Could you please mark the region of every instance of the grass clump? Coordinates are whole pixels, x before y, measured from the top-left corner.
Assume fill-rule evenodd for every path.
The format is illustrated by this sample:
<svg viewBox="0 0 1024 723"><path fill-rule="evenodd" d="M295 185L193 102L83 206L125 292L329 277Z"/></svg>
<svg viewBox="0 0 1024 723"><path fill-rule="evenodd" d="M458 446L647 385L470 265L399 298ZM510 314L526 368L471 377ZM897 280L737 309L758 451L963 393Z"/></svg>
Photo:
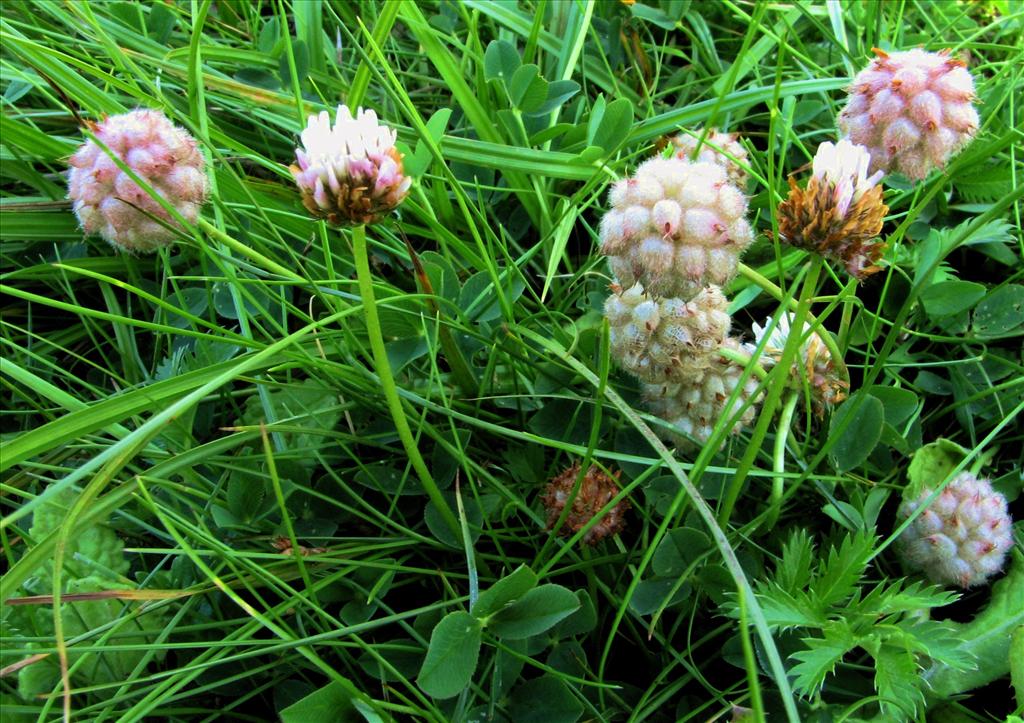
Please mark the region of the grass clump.
<svg viewBox="0 0 1024 723"><path fill-rule="evenodd" d="M927 509L962 472L985 478L1020 519L1023 301L1019 114L1022 14L1015 3L737 2L303 2L6 3L0 11L2 88L3 512L2 706L10 720L766 720L998 720L1022 713L1024 570L1019 531L991 585L934 585L894 554L901 535L927 528ZM821 143L839 143L836 118L875 47L890 57L915 48L939 52L972 74L979 122L960 152L913 182L896 171L844 190L814 162ZM722 163L752 236L705 279L692 251L662 287L687 296L636 297L619 327L605 317L609 296L623 292L600 249L620 255L632 202L623 180L654 164ZM110 161L139 194L131 224L176 239L148 254L120 253L80 228L67 193L68 160L107 116L153 109L194 138L208 179L202 213L181 212L138 155ZM323 197L296 151L309 117L340 106L370 108L397 137L394 153L349 177L392 173L369 203L354 180L344 201ZM690 198L685 189L650 201L636 253L611 268L649 286L643 266L684 237ZM704 331L686 305L709 283L728 307L729 328ZM665 326L683 351L708 339L681 372L650 346L668 309L689 321ZM724 243L714 223L692 223L701 249ZM851 207L864 215L828 226ZM918 516L897 514L907 496Z"/></svg>

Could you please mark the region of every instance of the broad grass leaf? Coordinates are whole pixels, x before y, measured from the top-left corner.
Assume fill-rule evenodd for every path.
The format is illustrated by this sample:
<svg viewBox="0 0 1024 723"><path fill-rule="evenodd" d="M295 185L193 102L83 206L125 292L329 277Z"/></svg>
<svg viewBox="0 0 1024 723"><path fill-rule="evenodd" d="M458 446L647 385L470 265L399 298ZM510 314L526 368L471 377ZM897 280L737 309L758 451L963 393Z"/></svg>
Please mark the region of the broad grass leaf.
<svg viewBox="0 0 1024 723"><path fill-rule="evenodd" d="M858 392L845 401L836 411L831 421L829 436L833 443L830 455L833 463L837 470L844 472L855 468L865 461L874 449L880 439L885 418L883 403L876 398L863 392Z"/></svg>
<svg viewBox="0 0 1024 723"><path fill-rule="evenodd" d="M531 590L513 603L494 615L488 622L488 629L499 637L510 639L522 639L544 632L580 608L580 601L570 589L554 584L546 584Z"/></svg>
<svg viewBox="0 0 1024 723"><path fill-rule="evenodd" d="M424 692L437 699L451 698L460 693L469 683L476 669L481 643L481 623L466 611L455 611L445 616L436 626L431 635L426 657L420 670L417 683Z"/></svg>

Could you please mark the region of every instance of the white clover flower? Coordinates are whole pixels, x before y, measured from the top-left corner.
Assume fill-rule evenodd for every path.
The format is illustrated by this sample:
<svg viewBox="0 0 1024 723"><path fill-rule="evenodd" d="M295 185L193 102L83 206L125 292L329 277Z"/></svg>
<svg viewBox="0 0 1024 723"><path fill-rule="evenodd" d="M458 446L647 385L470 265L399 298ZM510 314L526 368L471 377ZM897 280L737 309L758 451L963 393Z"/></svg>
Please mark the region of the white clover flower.
<svg viewBox="0 0 1024 723"><path fill-rule="evenodd" d="M404 201L412 180L404 175L401 155L395 147L396 135L393 129L379 123L375 111L360 108L354 117L347 106L339 104L333 126L326 111L309 117L307 126L301 133L302 148L296 150L297 164L293 164L290 169L302 194L303 203L312 214L335 224L354 223L372 223Z"/></svg>
<svg viewBox="0 0 1024 723"><path fill-rule="evenodd" d="M810 325L804 322L799 360L803 367L819 412L823 411L823 406L836 404L845 398L849 383L840 376L832 356L820 334L811 331ZM783 314L769 334L771 318L766 319L764 326L752 323L755 341L743 345L743 350L753 356L761 342L765 340L759 361L765 367L775 366L780 360L792 331L792 313ZM795 387L802 387L801 373L799 367L793 366L791 383Z"/></svg>
<svg viewBox="0 0 1024 723"><path fill-rule="evenodd" d="M866 148L843 139L836 144L824 142L820 144L813 161L813 176L826 181L834 186L835 205L840 216L846 216L851 204L859 200L863 195L877 184L884 174L881 170L867 177L872 158Z"/></svg>

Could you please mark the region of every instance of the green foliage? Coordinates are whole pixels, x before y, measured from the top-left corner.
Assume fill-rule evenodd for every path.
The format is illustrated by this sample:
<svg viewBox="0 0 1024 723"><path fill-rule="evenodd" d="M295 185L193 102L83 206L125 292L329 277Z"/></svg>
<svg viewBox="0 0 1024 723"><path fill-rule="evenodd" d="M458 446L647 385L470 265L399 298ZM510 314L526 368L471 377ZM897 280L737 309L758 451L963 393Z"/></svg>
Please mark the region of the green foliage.
<svg viewBox="0 0 1024 723"><path fill-rule="evenodd" d="M148 601L68 598L61 604L76 720L546 720L726 720L736 704L757 720L890 720L968 710L999 721L1012 711L1006 702L964 688L984 671L950 634L975 635L941 619L951 595L899 578L886 536L904 484L980 468L1019 506L1019 417L1024 408L1019 149L1023 19L1012 3L746 2L450 2L115 2L0 3L0 233L3 521L4 595L52 594L52 559L68 505L52 489L95 492L65 550L63 595L145 595ZM635 383L609 360L601 313L612 279L596 243L610 188L680 133L708 128L740 133L752 175L745 190L756 238L726 293L733 305L732 337L750 342L752 322L804 303L850 373L847 402L820 410L775 372L762 380L761 424L696 450L661 449ZM876 48L891 50L952 47L976 78L982 127L964 151L918 185L886 176L883 271L861 282L778 239L776 207L792 179L804 185L817 143L834 138L846 87ZM151 256L116 255L101 239L84 237L66 198L67 160L84 138L81 124L137 107L160 109L195 137L212 173L201 225ZM395 131L412 188L398 211L367 229L369 275L389 372L371 348L366 289L357 284L352 231L309 218L288 171L306 117L341 103L373 109ZM4 606L0 668L49 655L0 680L5 719L49 720L61 715L52 609L38 604ZM548 534L544 483L577 461L614 471L631 506L623 532L590 547ZM761 579L745 600L749 640L718 606ZM957 603L958 620L982 615L992 592L978 588ZM951 703L910 678L925 670L963 699Z"/></svg>
<svg viewBox="0 0 1024 723"><path fill-rule="evenodd" d="M63 601L61 611L63 639L68 643L68 662L73 684L79 686L100 686L101 695L109 696L115 688L136 673L150 657L145 650L154 630L159 630L163 617L159 612L144 611L139 604L125 603L115 598L89 599L92 595L134 590L124 576L130 570L123 543L111 528L102 523L80 527L69 539L66 548L61 592L72 599ZM5 635L22 635L53 640L54 622L48 605L6 609L3 621ZM60 670L56 656L49 654L18 671L18 692L22 699L28 701L59 688ZM37 508L30 531L32 538L41 539L59 529L77 493L67 490L53 496ZM53 593L53 562L39 568L25 587L26 594L48 595ZM103 640L114 634L119 644L128 648L103 652L102 647L85 653L81 648L96 645L97 637ZM26 644L22 649L25 653L50 647L47 642Z"/></svg>
<svg viewBox="0 0 1024 723"><path fill-rule="evenodd" d="M977 653L953 625L923 618L920 612L952 603L957 596L918 582L897 581L870 585L867 580L867 565L874 551L875 537L865 531L847 534L814 566L814 545L806 530L798 529L786 541L772 577L754 587L770 626L781 631L796 630L804 647L792 653L795 690L805 696L815 696L838 667L866 654L874 671L874 684L883 714L897 719L916 715L931 689L922 676L932 665L960 673L976 666ZM739 614L732 605L732 614Z"/></svg>

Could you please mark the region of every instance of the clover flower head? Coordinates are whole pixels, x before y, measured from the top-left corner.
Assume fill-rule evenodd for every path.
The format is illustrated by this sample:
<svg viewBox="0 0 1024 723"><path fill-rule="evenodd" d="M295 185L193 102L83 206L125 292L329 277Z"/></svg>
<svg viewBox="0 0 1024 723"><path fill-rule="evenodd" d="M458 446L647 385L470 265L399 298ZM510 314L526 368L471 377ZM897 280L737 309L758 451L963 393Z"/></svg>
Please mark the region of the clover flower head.
<svg viewBox="0 0 1024 723"><path fill-rule="evenodd" d="M87 123L96 139L86 140L69 159L68 197L73 203L73 210L85 234L99 234L118 250L130 253L147 253L170 244L183 233L181 225L155 196L160 198L188 223L195 223L209 190L204 158L194 138L157 110L137 109L127 113L109 116L97 123ZM147 190L115 162L114 158L152 190Z"/></svg>
<svg viewBox="0 0 1024 723"><path fill-rule="evenodd" d="M870 155L864 147L843 139L837 143L825 142L820 144L812 164L814 177L832 185L837 213L845 217L851 204L859 200L880 181L885 172L877 171L869 177L868 172L871 160Z"/></svg>
<svg viewBox="0 0 1024 723"><path fill-rule="evenodd" d="M303 204L313 215L337 225L346 224L372 223L398 206L407 195L412 180L403 173L402 156L395 147L396 137L394 130L380 123L374 110L358 109L354 116L345 104L337 107L334 124L326 110L309 117L307 126L301 133L302 148L296 149L296 162L290 169L302 195Z"/></svg>
<svg viewBox="0 0 1024 723"><path fill-rule="evenodd" d="M849 274L860 280L882 269L877 265L886 245L878 239L888 207L882 202L881 171L868 176L871 161L867 149L842 139L837 145L826 141L820 145L812 164L813 172L806 188L801 189L793 178L789 178L790 193L778 208L779 233L782 240L799 248L815 252L842 263Z"/></svg>
<svg viewBox="0 0 1024 723"><path fill-rule="evenodd" d="M790 383L794 388L802 388L804 375L809 385L816 411L822 415L826 406L834 405L845 399L849 384L840 371L820 334L811 331L810 325L804 322L802 338L806 337L801 344L798 360L802 367L793 367ZM765 340L759 360L763 366L770 367L779 362L792 331L792 314L786 313L779 318L778 322L770 332L771 318L766 319L763 327L757 323L752 324L755 341L743 345L744 350L753 356L758 346Z"/></svg>
<svg viewBox="0 0 1024 723"><path fill-rule="evenodd" d="M840 129L855 143L865 146L871 155L871 168L903 173L912 180L922 180L933 169L940 168L974 138L979 125L979 117L974 105L975 94L974 81L964 62L952 56L949 51L931 52L920 49L890 53L875 49L876 57L853 81L847 103L838 118Z"/></svg>

